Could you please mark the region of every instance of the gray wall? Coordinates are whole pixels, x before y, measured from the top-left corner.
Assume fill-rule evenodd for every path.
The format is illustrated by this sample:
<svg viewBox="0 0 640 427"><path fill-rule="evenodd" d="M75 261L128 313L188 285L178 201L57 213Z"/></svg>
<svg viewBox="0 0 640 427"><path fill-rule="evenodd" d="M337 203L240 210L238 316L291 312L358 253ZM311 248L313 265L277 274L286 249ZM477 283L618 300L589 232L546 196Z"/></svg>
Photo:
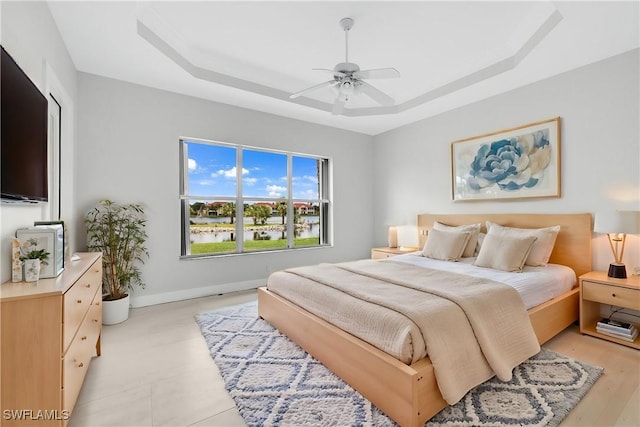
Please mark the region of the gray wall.
<svg viewBox="0 0 640 427"><path fill-rule="evenodd" d="M374 162L377 172L374 178L376 191L375 241L379 246L386 241L386 227L390 224L414 224L417 213L511 212L556 213L595 212L602 209L640 210L639 56L638 49L630 52L511 91L374 137ZM519 201L452 202L451 194L450 143L454 141L551 118L561 116L561 158L562 198ZM596 236L593 247L593 267L606 270L613 257L604 236ZM631 236L626 245L625 260L629 268L640 266L637 236Z"/></svg>
<svg viewBox="0 0 640 427"><path fill-rule="evenodd" d="M108 198L121 202L141 202L147 209L150 258L143 268L143 276L148 288L134 292L133 304L142 305L233 290L263 284L269 272L290 266L368 257L372 241L373 178L371 136L331 128L207 101L79 72L77 175L77 210L87 212L99 199ZM334 247L188 260L180 260L180 233L178 140L182 136L209 139L325 156L333 159Z"/></svg>
<svg viewBox="0 0 640 427"><path fill-rule="evenodd" d="M76 70L45 2L24 2L0 1L1 37L0 42L23 70L43 93L54 92L57 98L63 105L63 119L62 150L67 167L62 173L62 178L65 185L62 196L63 217L67 220L69 234L75 236L78 232L73 207L74 125L75 121L73 104L75 103L77 85L76 81L77 75ZM53 219L48 202L32 206L0 204L0 283L11 279L11 238L15 237L15 229L33 226L33 221ZM76 249L72 243L71 250Z"/></svg>

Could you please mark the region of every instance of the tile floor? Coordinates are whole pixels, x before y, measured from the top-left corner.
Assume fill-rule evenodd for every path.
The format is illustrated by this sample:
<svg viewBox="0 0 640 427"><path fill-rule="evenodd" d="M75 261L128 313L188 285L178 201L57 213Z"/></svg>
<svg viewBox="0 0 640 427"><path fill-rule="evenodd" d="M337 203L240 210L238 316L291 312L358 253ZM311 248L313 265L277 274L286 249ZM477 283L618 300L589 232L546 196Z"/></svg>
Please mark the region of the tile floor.
<svg viewBox="0 0 640 427"><path fill-rule="evenodd" d="M194 320L194 314L224 306L238 304L257 299L255 290L239 292L141 308L131 310L129 319L123 324L103 327L102 356L93 359L68 427L96 427L107 426L130 427L155 426L210 426L233 427L245 425L225 389L217 368L210 357L206 345ZM640 426L640 351L625 347L592 337L582 336L576 326L572 326L546 344L547 348L592 364L605 367L605 373L587 395L562 423L560 427L581 426Z"/></svg>

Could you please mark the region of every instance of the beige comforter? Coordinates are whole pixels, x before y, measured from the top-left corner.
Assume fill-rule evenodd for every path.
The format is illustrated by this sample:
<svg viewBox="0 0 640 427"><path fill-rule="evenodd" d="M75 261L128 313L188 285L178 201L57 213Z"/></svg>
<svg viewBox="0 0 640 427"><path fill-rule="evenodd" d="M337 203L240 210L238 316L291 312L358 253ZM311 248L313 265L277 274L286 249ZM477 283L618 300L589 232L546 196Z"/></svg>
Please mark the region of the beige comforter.
<svg viewBox="0 0 640 427"><path fill-rule="evenodd" d="M496 282L438 270L433 270L388 260L383 261L363 260L338 264L325 264L290 269L270 276L268 286L270 290L307 309L322 318L386 351L385 346L393 345L398 336L402 337L400 347L412 349L410 364L428 352L441 393L449 404L455 404L472 388L495 375L505 381L511 379L513 368L538 352L540 348L523 304L517 292L509 286ZM300 286L300 282L307 284L319 283L326 286Z"/></svg>

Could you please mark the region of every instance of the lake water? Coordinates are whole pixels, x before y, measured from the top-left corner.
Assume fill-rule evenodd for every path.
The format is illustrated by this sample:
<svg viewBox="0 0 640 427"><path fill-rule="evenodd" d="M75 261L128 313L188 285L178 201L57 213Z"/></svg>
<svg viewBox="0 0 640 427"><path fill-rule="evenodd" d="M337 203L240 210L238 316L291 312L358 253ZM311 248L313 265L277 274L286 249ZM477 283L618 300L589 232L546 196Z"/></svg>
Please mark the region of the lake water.
<svg viewBox="0 0 640 427"><path fill-rule="evenodd" d="M274 240L286 238L286 232L280 230L282 219L281 217L268 217L267 224L273 225L273 230L263 226L259 227L259 231L255 231L245 228L244 237L244 241L255 240ZM227 241L235 241L235 233L224 231L210 231L205 232L192 230L190 234L190 241L193 243L215 243ZM296 237L304 238L311 237L319 237L319 216L305 216L301 218L307 225L302 228L296 227ZM228 217L205 218L199 217L193 217L189 220L195 224L220 223L227 223L231 229L232 226L229 222ZM253 225L253 219L248 217L244 217L244 225Z"/></svg>

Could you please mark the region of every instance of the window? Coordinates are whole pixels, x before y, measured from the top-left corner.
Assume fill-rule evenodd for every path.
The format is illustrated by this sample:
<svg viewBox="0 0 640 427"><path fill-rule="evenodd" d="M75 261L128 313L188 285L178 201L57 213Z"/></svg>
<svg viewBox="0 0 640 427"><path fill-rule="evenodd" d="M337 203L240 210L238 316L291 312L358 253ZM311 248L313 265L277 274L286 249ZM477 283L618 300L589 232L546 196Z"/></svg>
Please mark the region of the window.
<svg viewBox="0 0 640 427"><path fill-rule="evenodd" d="M321 157L204 140L184 139L180 141L181 171L180 194L182 226L181 256L202 256L300 248L328 245L331 203L329 193L329 160Z"/></svg>

